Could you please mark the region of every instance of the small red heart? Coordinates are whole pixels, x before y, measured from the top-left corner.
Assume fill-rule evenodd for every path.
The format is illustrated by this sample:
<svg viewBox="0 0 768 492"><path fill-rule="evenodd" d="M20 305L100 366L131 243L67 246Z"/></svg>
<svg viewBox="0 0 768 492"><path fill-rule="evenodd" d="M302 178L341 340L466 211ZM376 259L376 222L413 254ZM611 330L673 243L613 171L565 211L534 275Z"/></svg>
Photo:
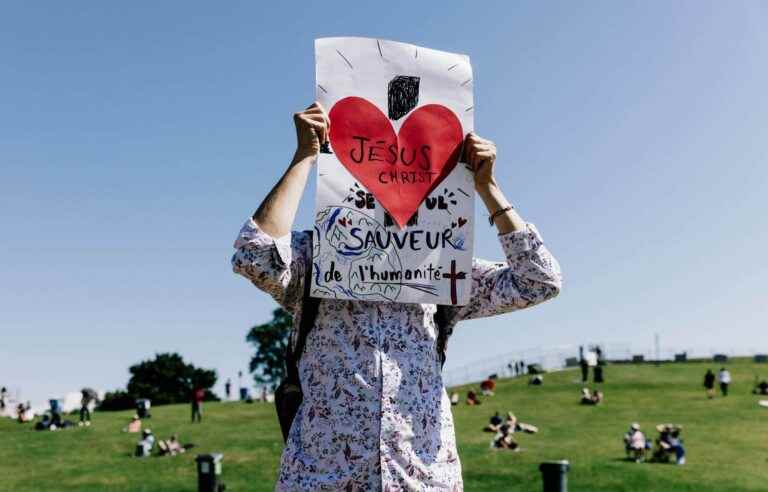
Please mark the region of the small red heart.
<svg viewBox="0 0 768 492"><path fill-rule="evenodd" d="M451 171L458 161L463 139L463 132L460 121L451 110L441 105L431 104L419 107L404 121L397 136L388 118L374 104L360 97L347 97L337 102L330 110L330 139L333 150L340 161L354 177L370 191L402 229L414 214L423 200Z"/></svg>
<svg viewBox="0 0 768 492"><path fill-rule="evenodd" d="M338 220L338 223L345 227L346 227L347 223L347 219L346 218L342 218Z"/></svg>
<svg viewBox="0 0 768 492"><path fill-rule="evenodd" d="M459 217L458 220L458 226L461 227L465 224L466 224L467 221L468 220L461 217Z"/></svg>

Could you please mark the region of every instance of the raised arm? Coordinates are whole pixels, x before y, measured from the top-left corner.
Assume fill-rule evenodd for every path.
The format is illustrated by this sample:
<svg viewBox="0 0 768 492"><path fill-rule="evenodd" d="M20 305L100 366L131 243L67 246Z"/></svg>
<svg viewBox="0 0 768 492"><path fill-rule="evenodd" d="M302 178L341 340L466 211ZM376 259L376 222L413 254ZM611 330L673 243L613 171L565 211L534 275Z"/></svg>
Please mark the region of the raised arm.
<svg viewBox="0 0 768 492"><path fill-rule="evenodd" d="M283 237L291 231L300 200L305 188L309 173L319 151L321 144L327 142L330 122L323 108L318 103L314 103L304 111L294 114L294 120L297 136L297 147L292 162L281 178L266 197L253 215L253 219L264 232L274 238Z"/></svg>
<svg viewBox="0 0 768 492"><path fill-rule="evenodd" d="M557 296L561 287L560 266L544 245L540 235L534 226L525 222L511 206L496 181L493 174L496 158L496 146L490 141L470 133L465 143L465 161L474 174L476 191L483 201L493 222L499 233L499 239L506 258L506 263L496 263L477 259L473 261L471 299L467 305L451 309L448 314L451 321L495 315L535 305Z"/></svg>
<svg viewBox="0 0 768 492"><path fill-rule="evenodd" d="M494 171L497 151L494 143L478 136L471 132L467 137L465 144L465 161L474 174L475 188L485 205L490 217L492 217L499 234L525 230L527 225L512 207L495 180Z"/></svg>
<svg viewBox="0 0 768 492"><path fill-rule="evenodd" d="M308 175L320 149L320 142L327 142L329 122L322 107L317 102L306 110L294 115L297 137L297 148L291 163L281 178L241 230L235 243L236 252L232 258L233 271L252 281L257 287L271 295L282 306L291 312L301 301L306 256L311 251L307 235L302 233L290 233L300 200L305 188Z"/></svg>

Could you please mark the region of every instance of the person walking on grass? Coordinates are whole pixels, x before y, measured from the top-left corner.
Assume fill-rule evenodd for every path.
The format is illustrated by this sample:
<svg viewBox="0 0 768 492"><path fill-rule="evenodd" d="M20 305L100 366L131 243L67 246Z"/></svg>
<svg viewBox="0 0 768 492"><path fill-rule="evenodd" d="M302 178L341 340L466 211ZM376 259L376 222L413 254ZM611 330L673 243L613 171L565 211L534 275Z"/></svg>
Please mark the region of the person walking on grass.
<svg viewBox="0 0 768 492"><path fill-rule="evenodd" d="M435 305L322 299L298 363L303 399L293 421L282 456L276 491L350 490L463 490L461 471L449 401L442 380L440 355L436 347ZM474 186L492 219L506 263L473 260L471 298L466 306L444 306L449 332L458 321L497 315L533 306L557 296L561 287L561 270L534 226L525 222L510 204L495 178L496 144L471 133L465 139L463 161L474 174ZM294 327L300 326L306 264L313 253L309 233L291 231L300 200L322 144L328 143L329 121L324 109L317 103L294 115L298 147L286 171L239 233L232 262L234 271L252 281L294 316Z"/></svg>
<svg viewBox="0 0 768 492"><path fill-rule="evenodd" d="M91 426L91 416L90 407L91 401L95 399L95 395L88 389L82 389L81 392L81 398L80 419L79 426Z"/></svg>
<svg viewBox="0 0 768 492"><path fill-rule="evenodd" d="M714 390L715 382L715 375L711 369L708 369L705 375L704 380L704 385L706 393L709 399L714 398L715 394L715 388Z"/></svg>
<svg viewBox="0 0 768 492"><path fill-rule="evenodd" d="M726 368L722 367L718 375L722 396L727 396L730 383L731 383L731 374Z"/></svg>
<svg viewBox="0 0 768 492"><path fill-rule="evenodd" d="M202 405L205 395L205 390L197 386L193 391L191 405L191 419L192 423L196 422L201 423L202 419Z"/></svg>

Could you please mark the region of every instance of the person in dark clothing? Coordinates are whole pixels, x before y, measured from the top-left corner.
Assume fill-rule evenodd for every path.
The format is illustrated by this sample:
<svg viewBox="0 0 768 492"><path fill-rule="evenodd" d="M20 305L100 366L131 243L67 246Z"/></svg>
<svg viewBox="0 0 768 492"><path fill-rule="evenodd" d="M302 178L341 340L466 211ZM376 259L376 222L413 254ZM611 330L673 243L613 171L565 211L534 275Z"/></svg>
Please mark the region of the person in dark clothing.
<svg viewBox="0 0 768 492"><path fill-rule="evenodd" d="M225 384L225 389L226 399L229 400L231 395L231 379L227 379L226 383Z"/></svg>
<svg viewBox="0 0 768 492"><path fill-rule="evenodd" d="M594 383L604 383L604 377L603 366L602 362L598 362L598 363L593 370L593 377Z"/></svg>
<svg viewBox="0 0 768 492"><path fill-rule="evenodd" d="M753 390L753 394L764 395L768 395L768 380L763 380L761 381L756 383L755 387Z"/></svg>
<svg viewBox="0 0 768 492"><path fill-rule="evenodd" d="M482 403L478 398L476 393L472 390L471 390L467 392L467 397L466 401L467 405L473 406L475 405L479 405Z"/></svg>
<svg viewBox="0 0 768 492"><path fill-rule="evenodd" d="M706 393L709 399L714 398L715 394L715 376L714 372L710 369L708 369L705 375L704 380L704 385Z"/></svg>
<svg viewBox="0 0 768 492"><path fill-rule="evenodd" d="M491 447L494 449L507 449L513 451L519 451L519 445L512 435L514 431L509 425L503 424L491 443Z"/></svg>
<svg viewBox="0 0 768 492"><path fill-rule="evenodd" d="M582 379L582 383L586 383L588 382L589 374L589 367L588 363L586 359L582 357L580 360L580 366Z"/></svg>
<svg viewBox="0 0 768 492"><path fill-rule="evenodd" d="M191 419L193 424L196 421L200 423L202 420L202 403L204 399L205 395L205 391L201 388L197 387L193 392L192 399L192 408Z"/></svg>
<svg viewBox="0 0 768 492"><path fill-rule="evenodd" d="M487 432L495 432L493 433L499 432L501 426L503 422L498 411L497 410L493 416L490 419L489 423L483 430Z"/></svg>
<svg viewBox="0 0 768 492"><path fill-rule="evenodd" d="M91 414L89 406L94 397L93 398L93 394L88 390L84 389L81 392L82 397L81 397L80 420L79 426L90 426L91 422Z"/></svg>

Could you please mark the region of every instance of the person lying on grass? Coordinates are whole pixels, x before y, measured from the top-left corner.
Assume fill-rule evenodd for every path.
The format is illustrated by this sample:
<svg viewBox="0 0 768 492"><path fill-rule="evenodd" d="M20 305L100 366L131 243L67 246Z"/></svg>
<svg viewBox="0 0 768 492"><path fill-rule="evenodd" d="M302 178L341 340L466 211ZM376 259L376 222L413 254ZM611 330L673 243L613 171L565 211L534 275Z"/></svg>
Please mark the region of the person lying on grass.
<svg viewBox="0 0 768 492"><path fill-rule="evenodd" d="M513 431L508 424L504 424L500 427L499 431L491 442L491 449L505 449L515 451L520 451L519 443L513 438Z"/></svg>
<svg viewBox="0 0 768 492"><path fill-rule="evenodd" d="M158 456L173 456L184 453L188 450L196 446L192 443L182 445L179 440L177 434L173 434L168 440L162 440L158 441L158 448L159 452Z"/></svg>
<svg viewBox="0 0 768 492"><path fill-rule="evenodd" d="M463 486L449 401L443 385L440 355L436 347L435 305L322 299L303 353L299 354L299 373L303 398L290 428L281 462L276 490L461 490ZM537 305L558 295L561 288L561 270L534 226L525 222L510 204L494 174L497 153L495 144L470 132L465 139L462 160L474 174L474 188L492 218L506 263L473 260L470 302L463 306L446 306L448 333L461 320L493 316ZM328 142L330 120L322 107L316 103L294 115L298 146L286 171L239 233L232 262L234 271L246 277L294 316L294 327L300 326L306 264L313 253L308 233L291 231L299 203L320 147Z"/></svg>
<svg viewBox="0 0 768 492"><path fill-rule="evenodd" d="M597 405L603 402L604 396L603 392L597 389L592 392L587 388L583 388L581 394L581 398L580 403L584 405Z"/></svg>
<svg viewBox="0 0 768 492"><path fill-rule="evenodd" d="M512 433L517 432L523 432L532 434L537 433L539 429L533 425L521 422L517 418L514 413L510 411L507 415L506 419L504 422L497 411L490 419L489 424L485 426L483 430L487 432L499 432L503 424L507 426Z"/></svg>

